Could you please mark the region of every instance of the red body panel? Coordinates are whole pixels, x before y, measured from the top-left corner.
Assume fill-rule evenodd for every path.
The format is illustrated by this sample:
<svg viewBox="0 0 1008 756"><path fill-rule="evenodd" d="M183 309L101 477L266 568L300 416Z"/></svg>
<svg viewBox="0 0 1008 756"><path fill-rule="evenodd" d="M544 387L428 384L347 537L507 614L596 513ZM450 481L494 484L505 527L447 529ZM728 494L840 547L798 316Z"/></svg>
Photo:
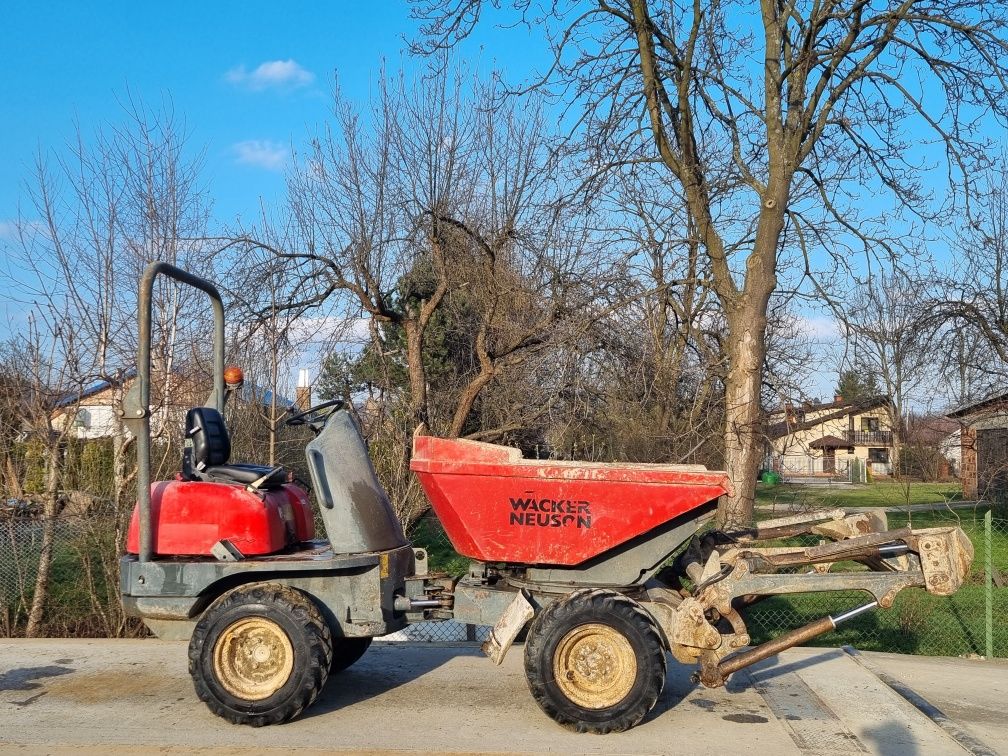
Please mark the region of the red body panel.
<svg viewBox="0 0 1008 756"><path fill-rule="evenodd" d="M151 485L151 515L153 547L155 554L165 556L210 556L213 545L219 540L228 539L244 555L251 556L271 554L314 537L314 522L308 495L298 486L288 483L277 489L254 494L240 485L194 481L160 481ZM135 507L127 538L127 552L139 553L139 511Z"/></svg>
<svg viewBox="0 0 1008 756"><path fill-rule="evenodd" d="M518 449L468 441L415 436L412 466L456 550L462 555L483 561L533 564L576 565L601 554L680 515L731 491L728 474L698 466L573 462L523 459Z"/></svg>

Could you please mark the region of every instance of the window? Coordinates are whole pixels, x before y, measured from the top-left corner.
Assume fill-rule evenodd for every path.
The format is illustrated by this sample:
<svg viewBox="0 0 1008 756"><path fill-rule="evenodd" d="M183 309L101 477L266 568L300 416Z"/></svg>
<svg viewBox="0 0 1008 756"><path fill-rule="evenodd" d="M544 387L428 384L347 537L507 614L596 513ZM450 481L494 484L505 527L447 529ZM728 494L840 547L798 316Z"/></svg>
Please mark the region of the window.
<svg viewBox="0 0 1008 756"><path fill-rule="evenodd" d="M888 463L889 459L888 450L885 448L868 448L868 461L874 463Z"/></svg>
<svg viewBox="0 0 1008 756"><path fill-rule="evenodd" d="M86 409L81 408L77 411L74 423L75 427L86 429L90 428L91 424L91 413Z"/></svg>
<svg viewBox="0 0 1008 756"><path fill-rule="evenodd" d="M878 417L861 417L861 431L875 432L880 430L880 425Z"/></svg>

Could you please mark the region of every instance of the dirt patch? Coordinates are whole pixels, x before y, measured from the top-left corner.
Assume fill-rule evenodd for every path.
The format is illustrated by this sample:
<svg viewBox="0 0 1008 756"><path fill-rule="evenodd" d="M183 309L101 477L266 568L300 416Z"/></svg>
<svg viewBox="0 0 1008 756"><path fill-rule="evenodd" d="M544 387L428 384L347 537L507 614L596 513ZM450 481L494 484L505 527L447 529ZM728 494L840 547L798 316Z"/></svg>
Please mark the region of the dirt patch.
<svg viewBox="0 0 1008 756"><path fill-rule="evenodd" d="M737 714L730 714L722 716L723 720L736 723L748 724L761 723L768 723L768 718L759 715L744 713L739 713Z"/></svg>
<svg viewBox="0 0 1008 756"><path fill-rule="evenodd" d="M71 699L84 704L105 703L120 699L131 700L159 697L175 699L183 686L178 679L162 673L146 672L135 670L127 671L101 671L90 673L83 673L52 681L47 687L51 696Z"/></svg>

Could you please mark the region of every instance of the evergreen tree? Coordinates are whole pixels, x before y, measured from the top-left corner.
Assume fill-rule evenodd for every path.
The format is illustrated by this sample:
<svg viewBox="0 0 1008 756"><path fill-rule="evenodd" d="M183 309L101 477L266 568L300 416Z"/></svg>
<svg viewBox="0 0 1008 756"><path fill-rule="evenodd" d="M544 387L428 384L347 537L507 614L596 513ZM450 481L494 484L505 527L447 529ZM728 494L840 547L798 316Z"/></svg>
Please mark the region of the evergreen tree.
<svg viewBox="0 0 1008 756"><path fill-rule="evenodd" d="M877 376L868 370L853 368L840 371L837 384L834 393L843 397L844 401L851 402L863 401L880 396L882 392L879 386Z"/></svg>

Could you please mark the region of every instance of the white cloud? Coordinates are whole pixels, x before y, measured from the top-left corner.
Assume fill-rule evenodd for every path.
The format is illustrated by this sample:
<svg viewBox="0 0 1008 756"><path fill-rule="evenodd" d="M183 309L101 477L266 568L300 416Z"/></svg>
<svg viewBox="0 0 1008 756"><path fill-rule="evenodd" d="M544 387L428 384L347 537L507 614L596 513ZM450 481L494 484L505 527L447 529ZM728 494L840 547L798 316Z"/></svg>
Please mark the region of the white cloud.
<svg viewBox="0 0 1008 756"><path fill-rule="evenodd" d="M293 329L292 338L329 344L340 343L346 345L357 345L367 342L370 338L370 318L347 317L335 315L323 315L318 317L303 316L298 319Z"/></svg>
<svg viewBox="0 0 1008 756"><path fill-rule="evenodd" d="M816 317L796 316L798 328L812 340L817 342L826 343L833 342L839 340L841 336L836 320L831 317Z"/></svg>
<svg viewBox="0 0 1008 756"><path fill-rule="evenodd" d="M21 221L15 220L0 220L0 241L15 242L19 240L22 233L29 238L39 234L48 234L48 227L42 222L38 220Z"/></svg>
<svg viewBox="0 0 1008 756"><path fill-rule="evenodd" d="M307 86L314 81L314 74L304 68L293 59L262 62L258 67L250 71L243 64L226 72L225 79L232 84L254 91L261 91L269 88L280 89L292 89Z"/></svg>
<svg viewBox="0 0 1008 756"><path fill-rule="evenodd" d="M283 169L291 155L288 146L269 140L245 140L232 145L232 151L237 163L261 168L273 171L279 171Z"/></svg>

